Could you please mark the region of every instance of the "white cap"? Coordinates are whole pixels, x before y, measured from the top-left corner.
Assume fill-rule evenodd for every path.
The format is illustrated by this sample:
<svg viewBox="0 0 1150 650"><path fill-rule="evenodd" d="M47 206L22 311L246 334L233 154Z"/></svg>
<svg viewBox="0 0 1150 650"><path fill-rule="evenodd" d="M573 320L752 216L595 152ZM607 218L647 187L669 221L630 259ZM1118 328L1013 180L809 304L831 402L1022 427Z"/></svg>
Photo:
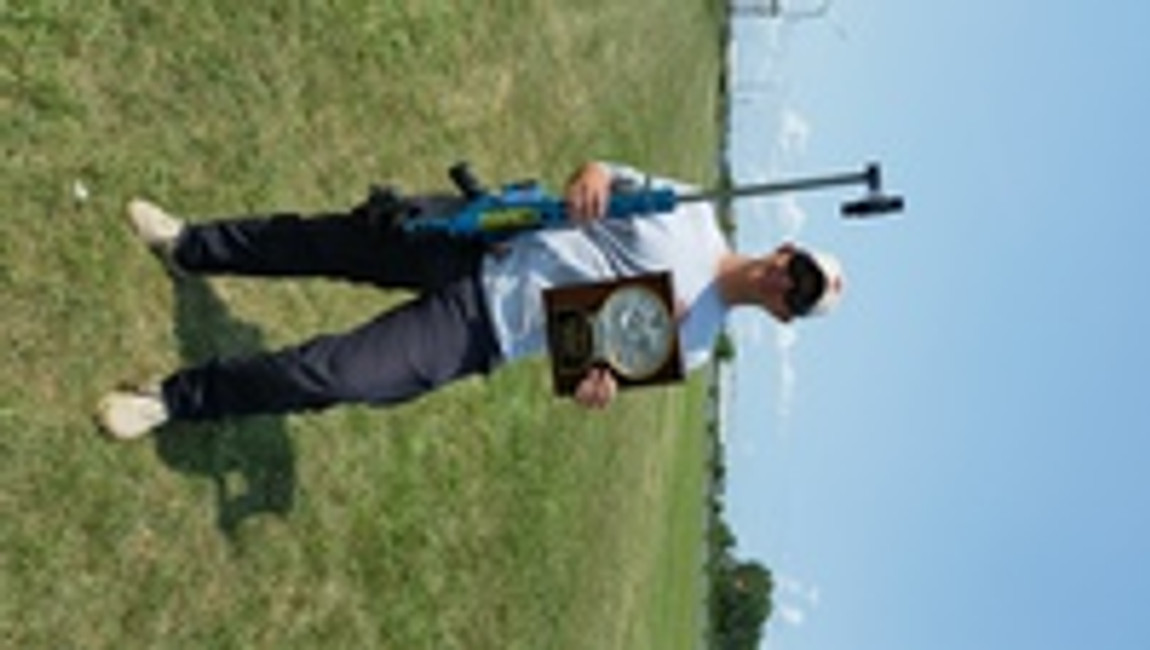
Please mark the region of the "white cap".
<svg viewBox="0 0 1150 650"><path fill-rule="evenodd" d="M840 261L834 256L824 252L808 250L805 251L816 264L824 276L825 284L823 292L819 299L807 313L806 316L822 316L832 311L841 300L844 287L843 267Z"/></svg>

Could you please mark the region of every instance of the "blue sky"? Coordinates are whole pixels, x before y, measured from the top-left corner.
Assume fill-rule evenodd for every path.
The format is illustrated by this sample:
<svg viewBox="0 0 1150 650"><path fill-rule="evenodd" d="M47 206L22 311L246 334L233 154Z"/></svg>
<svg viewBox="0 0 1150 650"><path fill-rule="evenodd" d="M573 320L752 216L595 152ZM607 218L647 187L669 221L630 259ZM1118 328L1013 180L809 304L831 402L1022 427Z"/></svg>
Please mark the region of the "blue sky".
<svg viewBox="0 0 1150 650"><path fill-rule="evenodd" d="M743 181L854 169L870 159L882 161L888 188L906 195L906 215L862 224L838 219L837 202L854 196L851 190L740 204L740 247L756 251L791 237L838 253L848 270L847 297L834 316L783 331L748 313L734 318L738 348L727 421L727 510L739 540L738 553L771 566L780 582L766 647L779 650L1150 649L1150 458L1150 311L1143 254L1150 241L1150 4L1127 0L1100 3L1003 0L993 3L838 0L828 22L743 22L736 27L734 145L735 174Z"/></svg>

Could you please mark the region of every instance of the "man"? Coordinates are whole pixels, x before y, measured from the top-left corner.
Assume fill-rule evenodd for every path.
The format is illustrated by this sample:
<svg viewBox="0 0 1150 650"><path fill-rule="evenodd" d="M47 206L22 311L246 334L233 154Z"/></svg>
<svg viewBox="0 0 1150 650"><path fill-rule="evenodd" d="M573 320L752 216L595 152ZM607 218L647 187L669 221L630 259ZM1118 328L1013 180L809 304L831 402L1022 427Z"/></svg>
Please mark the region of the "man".
<svg viewBox="0 0 1150 650"><path fill-rule="evenodd" d="M690 370L706 362L728 309L743 305L761 308L781 322L828 311L842 295L842 270L835 258L785 244L763 257L750 257L731 251L708 203L684 204L671 213L622 220L602 218L611 193L641 184L691 189L666 179L654 179L628 167L592 161L578 168L567 183L564 196L573 222L572 227L524 233L493 249L478 242L441 238L413 238L391 225L392 215L371 208L371 202L348 213L303 218L287 214L188 225L146 201L133 201L127 210L138 237L178 272L282 277L323 276L415 291L415 298L348 332L318 337L299 346L243 358L219 359L175 372L155 386L109 392L98 405L98 419L105 434L116 440L137 439L170 420L202 420L236 416L307 411L344 403L394 404L413 399L442 385L473 374L486 374L504 363L545 352L543 289L658 271L671 271L685 364ZM587 408L604 408L614 399L618 385L609 371L595 367L579 383L573 398ZM423 198L428 210L443 199Z"/></svg>

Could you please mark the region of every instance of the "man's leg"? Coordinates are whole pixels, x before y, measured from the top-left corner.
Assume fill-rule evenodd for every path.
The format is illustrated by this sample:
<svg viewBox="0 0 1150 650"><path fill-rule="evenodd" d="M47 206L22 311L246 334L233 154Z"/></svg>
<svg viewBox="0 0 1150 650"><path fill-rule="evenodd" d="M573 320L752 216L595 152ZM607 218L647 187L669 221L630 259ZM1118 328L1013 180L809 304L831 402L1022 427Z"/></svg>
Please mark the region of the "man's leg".
<svg viewBox="0 0 1150 650"><path fill-rule="evenodd" d="M483 251L479 243L436 237L412 237L391 225L392 215L370 209L368 203L348 213L331 213L305 217L289 213L245 217L209 222L186 223L141 200L129 205L129 213L142 240L173 263L180 271L209 274L231 274L271 277L321 276L374 284L382 287L430 290L473 272ZM458 199L429 197L414 199L426 210L451 210L458 207Z"/></svg>
<svg viewBox="0 0 1150 650"><path fill-rule="evenodd" d="M498 361L498 347L487 316L477 280L472 277L454 283L438 291L427 293L345 334L322 336L299 346L277 352L236 359L219 360L177 372L162 382L162 397L170 419L199 420L243 415L285 413L319 409L341 403L394 404L413 399L443 384L471 374L488 372Z"/></svg>

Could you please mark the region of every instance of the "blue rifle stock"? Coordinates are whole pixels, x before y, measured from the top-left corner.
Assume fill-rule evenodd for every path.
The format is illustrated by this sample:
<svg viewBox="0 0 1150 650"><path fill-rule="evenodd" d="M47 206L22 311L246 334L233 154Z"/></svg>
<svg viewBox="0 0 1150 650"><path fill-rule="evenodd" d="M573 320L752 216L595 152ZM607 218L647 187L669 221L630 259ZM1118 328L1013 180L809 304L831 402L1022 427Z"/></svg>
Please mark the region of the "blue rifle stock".
<svg viewBox="0 0 1150 650"><path fill-rule="evenodd" d="M570 223L565 202L562 198L550 194L539 184L532 180L504 185L499 192L488 191L474 177L465 163L460 163L450 169L450 176L467 201L462 209L454 214L438 216L417 216L403 222L400 226L412 234L430 234L481 239L490 242L498 242L524 231L561 227ZM672 189L647 189L612 193L605 213L606 218L629 218L642 215L670 212L677 206L678 198Z"/></svg>

